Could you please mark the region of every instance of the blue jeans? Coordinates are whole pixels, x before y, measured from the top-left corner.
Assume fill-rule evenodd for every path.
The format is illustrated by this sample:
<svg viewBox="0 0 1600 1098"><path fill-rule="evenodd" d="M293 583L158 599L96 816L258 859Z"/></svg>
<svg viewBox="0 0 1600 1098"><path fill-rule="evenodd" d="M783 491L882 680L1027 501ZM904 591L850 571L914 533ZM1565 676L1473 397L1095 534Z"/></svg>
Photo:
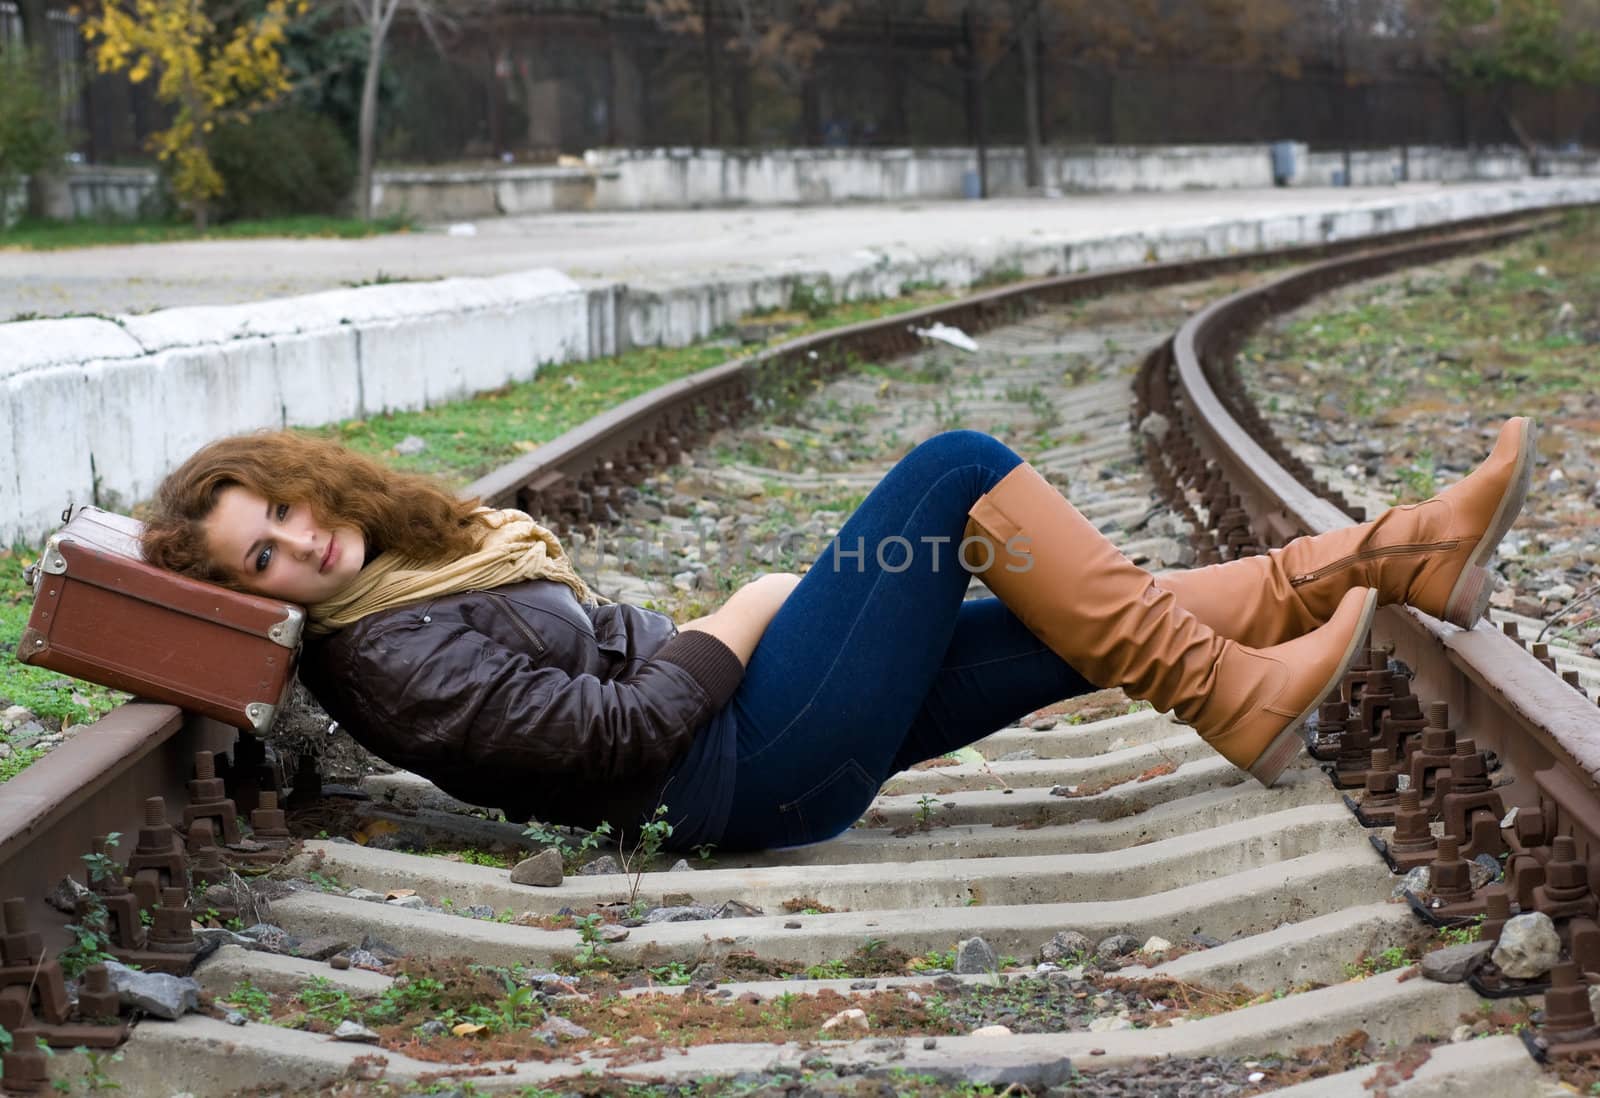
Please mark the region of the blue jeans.
<svg viewBox="0 0 1600 1098"><path fill-rule="evenodd" d="M879 482L784 603L759 642L730 708L737 723L737 774L732 811L720 845L731 850L814 843L845 831L865 811L887 777L910 765L967 745L1054 701L1095 689L1093 685L1044 645L996 598L962 601L971 577L958 556L970 506L1023 460L1002 443L980 432L961 430L936 435L912 450Z"/></svg>

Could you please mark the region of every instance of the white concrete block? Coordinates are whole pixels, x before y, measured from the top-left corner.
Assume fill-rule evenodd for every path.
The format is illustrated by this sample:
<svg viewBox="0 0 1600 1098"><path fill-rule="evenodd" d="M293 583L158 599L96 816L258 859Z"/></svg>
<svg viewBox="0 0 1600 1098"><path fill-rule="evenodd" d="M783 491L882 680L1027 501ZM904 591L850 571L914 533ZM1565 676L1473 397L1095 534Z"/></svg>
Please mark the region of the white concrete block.
<svg viewBox="0 0 1600 1098"><path fill-rule="evenodd" d="M0 378L10 377L34 370L62 365L76 365L93 358L133 357L141 353L140 345L117 323L100 317L73 317L61 319L24 321L0 324Z"/></svg>
<svg viewBox="0 0 1600 1098"><path fill-rule="evenodd" d="M273 341L276 382L282 403L282 425L286 427L319 425L358 417L363 414L362 389L357 350L358 337L354 326L343 326L326 331L284 336Z"/></svg>
<svg viewBox="0 0 1600 1098"><path fill-rule="evenodd" d="M47 367L4 379L4 395L11 423L11 447L18 493L17 506L2 517L11 528L3 532L6 545L20 540L35 543L59 526L62 509L93 502L93 470L91 466L91 441L98 427L92 420L89 402L85 399L86 377L81 365Z"/></svg>

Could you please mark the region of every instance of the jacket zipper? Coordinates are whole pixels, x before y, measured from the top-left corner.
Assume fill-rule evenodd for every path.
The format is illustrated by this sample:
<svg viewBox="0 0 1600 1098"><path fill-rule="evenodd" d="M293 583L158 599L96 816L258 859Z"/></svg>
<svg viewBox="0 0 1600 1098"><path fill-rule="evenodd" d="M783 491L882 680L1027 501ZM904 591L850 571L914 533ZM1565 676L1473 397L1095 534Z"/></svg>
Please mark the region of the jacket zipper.
<svg viewBox="0 0 1600 1098"><path fill-rule="evenodd" d="M1384 557L1455 549L1460 543L1460 538L1447 541L1388 547L1364 551L1341 558L1312 572L1299 574L1291 577L1291 587L1309 583L1359 562L1372 560Z"/></svg>
<svg viewBox="0 0 1600 1098"><path fill-rule="evenodd" d="M502 611L512 622L514 626L533 647L535 655L540 656L546 653L547 646L531 630L510 605L510 600L502 595L496 595L497 599L502 607Z"/></svg>

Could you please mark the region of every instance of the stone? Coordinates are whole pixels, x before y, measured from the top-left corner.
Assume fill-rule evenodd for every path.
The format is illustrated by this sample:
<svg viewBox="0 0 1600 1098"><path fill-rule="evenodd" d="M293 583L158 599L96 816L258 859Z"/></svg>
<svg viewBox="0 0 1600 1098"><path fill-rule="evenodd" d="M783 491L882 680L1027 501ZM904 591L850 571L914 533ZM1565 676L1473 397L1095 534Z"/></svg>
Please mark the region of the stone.
<svg viewBox="0 0 1600 1098"><path fill-rule="evenodd" d="M1437 982L1452 983L1463 982L1480 960L1494 948L1494 942L1480 941L1447 947L1427 953L1421 958L1421 969L1424 977Z"/></svg>
<svg viewBox="0 0 1600 1098"><path fill-rule="evenodd" d="M437 1019L431 1019L418 1026L418 1032L425 1037L438 1037L448 1032L448 1027L444 1022Z"/></svg>
<svg viewBox="0 0 1600 1098"><path fill-rule="evenodd" d="M994 1024L980 1027L970 1032L969 1037L1000 1037L1011 1036L1013 1031L1005 1025Z"/></svg>
<svg viewBox="0 0 1600 1098"><path fill-rule="evenodd" d="M996 971L998 967L998 959L994 951L982 937L974 937L958 942L955 972L959 974L986 974Z"/></svg>
<svg viewBox="0 0 1600 1098"><path fill-rule="evenodd" d="M1056 933L1041 949L1041 961L1053 962L1071 961L1087 957L1093 952L1094 942L1085 935L1076 931L1069 930Z"/></svg>
<svg viewBox="0 0 1600 1098"><path fill-rule="evenodd" d="M382 971L388 962L372 952L364 949L357 949L350 952L346 958L350 967L371 971Z"/></svg>
<svg viewBox="0 0 1600 1098"><path fill-rule="evenodd" d="M668 872L693 872L693 867L684 859L680 859L670 867Z"/></svg>
<svg viewBox="0 0 1600 1098"><path fill-rule="evenodd" d="M346 1020L341 1022L332 1034L334 1040L353 1042L375 1043L380 1040L380 1035L374 1031L356 1022L350 1020Z"/></svg>
<svg viewBox="0 0 1600 1098"><path fill-rule="evenodd" d="M308 939L302 939L292 951L294 956L317 961L326 961L334 955L351 949L352 943L342 937L331 935L324 935Z"/></svg>
<svg viewBox="0 0 1600 1098"><path fill-rule="evenodd" d="M402 951L371 934L366 934L363 938L358 948L376 955L385 962L400 960L404 955Z"/></svg>
<svg viewBox="0 0 1600 1098"><path fill-rule="evenodd" d="M608 944L620 943L629 937L630 932L627 928L613 924L606 924L599 927L598 936L601 941Z"/></svg>
<svg viewBox="0 0 1600 1098"><path fill-rule="evenodd" d="M242 1027L247 1024L248 1019L244 1014L238 1011L228 1011L225 1016L225 1022L230 1025Z"/></svg>
<svg viewBox="0 0 1600 1098"><path fill-rule="evenodd" d="M46 901L50 906L63 913L76 918L76 906L77 900L90 894L89 888L68 875L62 879L47 897Z"/></svg>
<svg viewBox="0 0 1600 1098"><path fill-rule="evenodd" d="M521 861L511 870L510 881L515 884L538 887L555 887L560 885L564 878L564 866L562 857L559 851L552 847Z"/></svg>
<svg viewBox="0 0 1600 1098"><path fill-rule="evenodd" d="M1094 1033L1100 1033L1124 1030L1133 1028L1133 1023L1129 1018L1113 1015L1096 1017L1088 1023L1088 1031Z"/></svg>
<svg viewBox="0 0 1600 1098"><path fill-rule="evenodd" d="M561 1016L552 1014L535 1031L557 1039L580 1040L590 1036L590 1031L583 1027Z"/></svg>
<svg viewBox="0 0 1600 1098"><path fill-rule="evenodd" d="M348 898L372 902L384 902L384 894L368 889L358 887L352 889L346 894Z"/></svg>
<svg viewBox="0 0 1600 1098"><path fill-rule="evenodd" d="M496 912L491 905L470 905L465 908L463 913L468 917L480 920L493 920L496 916Z"/></svg>
<svg viewBox="0 0 1600 1098"><path fill-rule="evenodd" d="M1540 912L1531 912L1514 916L1506 921L1491 955L1493 961L1505 975L1520 979L1531 979L1547 973L1559 959L1560 941L1551 918Z"/></svg>
<svg viewBox="0 0 1600 1098"><path fill-rule="evenodd" d="M386 905L406 909L420 909L426 907L426 902L421 896L412 895L395 898L385 901Z"/></svg>
<svg viewBox="0 0 1600 1098"><path fill-rule="evenodd" d="M825 1032L844 1027L848 1027L865 1031L870 1028L870 1023L864 1010L857 1008L849 1008L839 1012L828 1019L821 1025L821 1030Z"/></svg>
<svg viewBox="0 0 1600 1098"><path fill-rule="evenodd" d="M603 855L579 868L578 875L589 876L611 874L618 874L622 872L621 866L612 855Z"/></svg>
<svg viewBox="0 0 1600 1098"><path fill-rule="evenodd" d="M1141 946L1140 952L1149 955L1163 955L1173 947L1171 942L1158 936L1153 936Z"/></svg>
<svg viewBox="0 0 1600 1098"><path fill-rule="evenodd" d="M1429 893L1431 884L1431 875L1429 866L1420 866L1409 871L1392 889L1390 898L1403 900L1407 892L1422 899Z"/></svg>
<svg viewBox="0 0 1600 1098"><path fill-rule="evenodd" d="M1150 438L1158 443L1164 440L1170 430L1171 425L1169 419L1161 413L1152 411L1139 422L1139 430L1140 434Z"/></svg>
<svg viewBox="0 0 1600 1098"><path fill-rule="evenodd" d="M662 923L709 920L717 917L717 909L699 905L660 907L651 910L644 916L643 923L647 925Z"/></svg>
<svg viewBox="0 0 1600 1098"><path fill-rule="evenodd" d="M1475 891L1501 879L1503 868L1499 860L1492 855L1484 853L1477 856L1469 862L1469 873L1471 886Z"/></svg>
<svg viewBox="0 0 1600 1098"><path fill-rule="evenodd" d="M112 987L117 991L121 1005L141 1010L148 1014L168 1020L176 1020L185 1013L199 1009L200 984L192 978L173 976L169 974L137 971L115 961L106 961L105 965L111 977Z"/></svg>
<svg viewBox="0 0 1600 1098"><path fill-rule="evenodd" d="M1460 1024L1453 1028L1449 1039L1453 1043L1460 1043L1472 1039L1475 1035L1471 1025L1465 1024Z"/></svg>
<svg viewBox="0 0 1600 1098"><path fill-rule="evenodd" d="M394 446L394 452L400 456L412 456L423 453L428 447L427 441L417 435L408 435Z"/></svg>
<svg viewBox="0 0 1600 1098"><path fill-rule="evenodd" d="M285 955L289 954L300 944L298 940L279 927L263 923L257 923L240 932L241 936L254 942L257 950Z"/></svg>
<svg viewBox="0 0 1600 1098"><path fill-rule="evenodd" d="M0 712L0 731L9 731L24 723L33 719L34 715L30 709L20 705L11 705Z"/></svg>
<svg viewBox="0 0 1600 1098"><path fill-rule="evenodd" d="M1120 933L1107 936L1097 943L1094 950L1093 957L1098 960L1104 960L1118 958L1137 951L1142 943L1131 934Z"/></svg>
<svg viewBox="0 0 1600 1098"><path fill-rule="evenodd" d="M721 919L761 917L764 913L762 909L735 899L729 899L717 908L715 917Z"/></svg>

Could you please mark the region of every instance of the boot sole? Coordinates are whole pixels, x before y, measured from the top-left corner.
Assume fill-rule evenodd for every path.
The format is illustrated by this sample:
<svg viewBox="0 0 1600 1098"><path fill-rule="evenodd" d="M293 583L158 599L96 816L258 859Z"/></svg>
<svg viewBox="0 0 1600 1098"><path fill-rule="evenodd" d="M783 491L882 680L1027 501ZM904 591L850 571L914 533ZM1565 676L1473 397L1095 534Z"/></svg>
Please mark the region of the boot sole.
<svg viewBox="0 0 1600 1098"><path fill-rule="evenodd" d="M1264 786L1272 787L1306 744L1300 731L1303 724L1340 682L1359 651L1363 651L1377 605L1377 590L1367 591L1360 620L1335 671L1323 688L1315 693L1310 704L1278 734L1249 768L1249 772Z"/></svg>
<svg viewBox="0 0 1600 1098"><path fill-rule="evenodd" d="M1529 420L1525 425L1511 484L1503 496L1492 520L1454 586L1446 602L1443 620L1464 629L1471 629L1485 615L1494 588L1492 576L1487 566L1500 542L1520 513L1531 484L1531 475L1537 454L1534 424Z"/></svg>

